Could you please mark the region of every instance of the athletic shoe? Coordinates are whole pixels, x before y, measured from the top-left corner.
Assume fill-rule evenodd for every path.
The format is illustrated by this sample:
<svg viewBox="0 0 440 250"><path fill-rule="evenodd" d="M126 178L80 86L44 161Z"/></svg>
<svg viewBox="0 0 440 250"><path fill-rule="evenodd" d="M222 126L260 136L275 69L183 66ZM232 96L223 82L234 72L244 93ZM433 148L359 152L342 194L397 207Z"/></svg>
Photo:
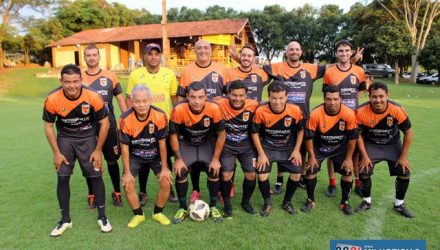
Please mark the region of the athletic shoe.
<svg viewBox="0 0 440 250"><path fill-rule="evenodd" d="M88 196L87 205L87 209L95 209L96 207L95 199L95 195L90 195Z"/></svg>
<svg viewBox="0 0 440 250"><path fill-rule="evenodd" d="M163 225L169 225L171 223L169 219L162 213L156 213L158 214L153 214L152 217L153 220L158 222Z"/></svg>
<svg viewBox="0 0 440 250"><path fill-rule="evenodd" d="M365 211L371 208L371 203L366 202L368 201L363 200L359 206L355 209L355 212L360 213Z"/></svg>
<svg viewBox="0 0 440 250"><path fill-rule="evenodd" d="M108 219L104 216L103 216L97 220L97 222L100 228L101 232L106 233L108 233L112 231L112 227Z"/></svg>
<svg viewBox="0 0 440 250"><path fill-rule="evenodd" d="M336 195L336 187L332 186L328 186L327 191L325 193L326 196L330 198L334 198Z"/></svg>
<svg viewBox="0 0 440 250"><path fill-rule="evenodd" d="M355 191L355 192L359 197L363 198L362 191L360 187L356 187L354 191Z"/></svg>
<svg viewBox="0 0 440 250"><path fill-rule="evenodd" d="M250 203L241 203L241 207L245 212L249 214L254 215L256 214L256 212L253 207L252 207Z"/></svg>
<svg viewBox="0 0 440 250"><path fill-rule="evenodd" d="M227 209L225 206L224 212L224 216L223 214L224 219L232 219L233 217L233 211L232 207L228 207Z"/></svg>
<svg viewBox="0 0 440 250"><path fill-rule="evenodd" d="M305 204L301 209L301 211L305 213L309 213L310 211L316 207L316 203L315 202L310 200L311 199L307 199L307 200Z"/></svg>
<svg viewBox="0 0 440 250"><path fill-rule="evenodd" d="M219 224L217 223L221 223L223 222L223 218L219 211L216 207L211 207L210 210L210 216L214 221L214 223Z"/></svg>
<svg viewBox="0 0 440 250"><path fill-rule="evenodd" d="M174 192L175 191L171 189L170 194L168 200L169 202L173 202L174 203L178 201L178 199L175 194Z"/></svg>
<svg viewBox="0 0 440 250"><path fill-rule="evenodd" d="M299 187L303 189L306 189L306 177L302 176L301 177L299 183Z"/></svg>
<svg viewBox="0 0 440 250"><path fill-rule="evenodd" d="M142 215L135 215L132 217L131 218L128 224L129 229L130 228L134 228L138 226L141 222L145 221L145 217L143 213Z"/></svg>
<svg viewBox="0 0 440 250"><path fill-rule="evenodd" d="M191 195L190 202L193 203L197 200L199 200L201 196L201 192L194 190L193 191Z"/></svg>
<svg viewBox="0 0 440 250"><path fill-rule="evenodd" d="M272 204L267 204L265 203L260 211L260 215L261 217L265 217L269 216L269 215L272 210Z"/></svg>
<svg viewBox="0 0 440 250"><path fill-rule="evenodd" d="M413 218L416 216L403 204L402 204L398 206L394 206L394 210L396 211L403 216L409 218Z"/></svg>
<svg viewBox="0 0 440 250"><path fill-rule="evenodd" d="M173 219L173 224L178 224L182 222L188 215L188 214L187 210L180 208L176 213Z"/></svg>
<svg viewBox="0 0 440 250"><path fill-rule="evenodd" d="M283 184L279 182L278 182L276 183L275 183L273 191L273 194L281 194L282 192L282 188Z"/></svg>
<svg viewBox="0 0 440 250"><path fill-rule="evenodd" d="M346 202L347 203L341 203L339 206L339 207L343 212L343 213L347 215L351 215L353 214L353 210L351 206Z"/></svg>
<svg viewBox="0 0 440 250"><path fill-rule="evenodd" d="M138 194L139 198L139 202L140 206L145 206L146 202L148 201L148 197L147 193L139 192Z"/></svg>
<svg viewBox="0 0 440 250"><path fill-rule="evenodd" d="M288 211L286 212L292 215L296 214L297 212L296 210L291 203L292 202L283 202L282 207L283 210Z"/></svg>
<svg viewBox="0 0 440 250"><path fill-rule="evenodd" d="M122 207L123 205L121 193L117 192L112 192L112 196L113 204L115 207Z"/></svg>
<svg viewBox="0 0 440 250"><path fill-rule="evenodd" d="M236 183L232 182L230 193L230 197L233 198L235 197L235 184Z"/></svg>
<svg viewBox="0 0 440 250"><path fill-rule="evenodd" d="M60 236L68 229L72 228L73 224L72 222L63 222L61 220L51 232L50 235L52 237L56 237Z"/></svg>

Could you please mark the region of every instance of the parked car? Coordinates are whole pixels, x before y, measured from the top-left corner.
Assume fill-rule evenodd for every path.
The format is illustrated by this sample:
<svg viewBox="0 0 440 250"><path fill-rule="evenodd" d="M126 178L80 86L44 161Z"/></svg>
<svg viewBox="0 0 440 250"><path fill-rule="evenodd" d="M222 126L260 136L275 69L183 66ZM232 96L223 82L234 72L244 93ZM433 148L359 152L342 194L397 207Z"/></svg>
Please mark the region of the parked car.
<svg viewBox="0 0 440 250"><path fill-rule="evenodd" d="M436 73L434 74L428 78L426 80L425 78L425 83L428 84L433 84L431 85L438 84L439 84L439 77L438 73Z"/></svg>
<svg viewBox="0 0 440 250"><path fill-rule="evenodd" d="M362 65L366 73L375 76L391 78L394 77L395 72L396 71L389 66L390 65L384 64L364 64Z"/></svg>
<svg viewBox="0 0 440 250"><path fill-rule="evenodd" d="M422 76L422 74L419 78L419 75L416 79L416 82L421 84L425 84L428 83L427 80L428 79L432 77L434 77L438 76L438 73L433 73L435 74L429 75L426 74Z"/></svg>
<svg viewBox="0 0 440 250"><path fill-rule="evenodd" d="M409 79L411 76L411 72L404 72L402 75L403 78Z"/></svg>

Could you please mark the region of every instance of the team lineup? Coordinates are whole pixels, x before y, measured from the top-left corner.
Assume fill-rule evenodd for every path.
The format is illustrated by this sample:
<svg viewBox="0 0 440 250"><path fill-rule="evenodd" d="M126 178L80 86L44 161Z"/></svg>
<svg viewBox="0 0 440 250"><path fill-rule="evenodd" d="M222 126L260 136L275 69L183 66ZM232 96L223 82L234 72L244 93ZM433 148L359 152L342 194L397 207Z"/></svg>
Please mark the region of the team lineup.
<svg viewBox="0 0 440 250"><path fill-rule="evenodd" d="M254 65L255 49L247 44L238 52L231 48L231 57L239 63L239 67L229 68L211 60L211 44L203 39L195 42L196 61L184 68L178 82L173 71L161 66L162 50L159 44L147 44L144 51L144 67L133 70L130 74L125 97L114 73L99 67L99 49L94 45L87 46L83 52L87 68L83 71L75 65L65 65L61 71L60 86L49 93L44 104L43 118L46 137L53 151L53 162L57 175L57 196L62 217L50 234L53 238L59 236L74 225L70 216L70 177L77 159L88 187L87 207L98 211L97 223L102 233L112 232L112 226L105 213L105 190L102 174L105 159L113 188L111 196L114 207L123 207L122 187L125 192L125 198L134 213L128 222L128 228L135 228L146 219L142 208L149 198L146 189L150 168L159 183L152 219L162 225L179 224L189 217L194 206L188 208L187 194L190 180L192 187L188 203L193 204L201 199L199 182L201 172L207 172L208 212L215 224L234 217L231 199L235 196L235 173L238 161L244 174L242 186L241 209L249 214L267 217L276 206L272 203L271 194L281 194L284 186L284 197L280 206L289 216L298 213L296 207L306 214L318 208L315 201L315 189L317 185L317 174L325 160L329 179L326 196L336 197L336 174L340 174L341 199L338 208L347 216L373 209L371 193L373 173L376 163L387 161L390 176L395 176L395 196L393 209L404 217L411 218L415 216L405 205L404 200L409 184L411 169L408 155L413 135L410 119L402 106L388 98L388 86L379 82L370 82L363 69L355 64L362 55L362 50L354 50L349 40L341 40L334 45L337 63L329 65L303 63L301 45L297 42L289 42L285 52L287 61L265 65L261 68ZM323 77L322 103L311 110L310 103L314 81ZM293 204L292 200L299 185L306 189L308 199L302 204ZM167 202L178 202L179 208L171 220L163 213ZM250 201L257 185L264 205L256 211ZM349 202L354 182L354 192L362 197L362 202L353 209ZM272 189L269 180L273 162L277 162L276 181ZM122 113L119 120L114 115L113 98L114 96ZM359 105L360 92L367 92L370 100ZM263 89L267 85L268 100L262 102ZM122 176L117 162L122 158ZM217 207L220 201L223 205L223 211ZM140 191L136 193L136 180ZM284 175L289 177L284 185Z"/></svg>

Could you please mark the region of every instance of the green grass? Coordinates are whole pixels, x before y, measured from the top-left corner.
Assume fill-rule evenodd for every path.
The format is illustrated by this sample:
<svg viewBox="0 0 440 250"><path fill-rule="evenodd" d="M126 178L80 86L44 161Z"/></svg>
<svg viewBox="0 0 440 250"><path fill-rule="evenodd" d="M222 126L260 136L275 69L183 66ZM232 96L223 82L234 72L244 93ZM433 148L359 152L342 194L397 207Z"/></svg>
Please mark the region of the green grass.
<svg viewBox="0 0 440 250"><path fill-rule="evenodd" d="M0 187L0 249L78 249L82 248L121 249L149 248L156 249L184 248L193 249L222 249L229 248L252 249L328 249L330 239L427 239L429 249L435 249L440 243L437 233L440 231L438 202L434 196L440 191L438 179L440 171L437 165L440 160L438 149L440 135L435 132L440 120L438 113L440 106L440 88L409 84L389 85L392 98L403 104L411 117L415 136L410 153L413 170L412 180L405 201L417 217L411 220L401 217L391 210L394 194L394 178L389 177L385 163L378 165L373 178L373 208L366 213L347 217L338 210L339 192L335 199L328 199L323 194L327 184L326 170L319 174L316 193L317 207L310 215L301 213L295 216L288 216L279 206L283 196L274 196L275 209L268 218L250 217L239 209L243 175L239 169L236 176L237 196L233 200L235 218L217 226L210 221L198 223L187 220L183 224L165 227L153 222L149 216L146 222L134 230L130 230L126 225L132 213L127 204L122 208L114 208L110 201L111 184L107 172L104 177L107 189L107 214L115 230L110 234L101 234L96 224L96 212L85 210L87 190L85 182L77 165L71 180L71 211L74 227L60 238L52 239L47 235L59 219L58 205L55 192L56 175L52 167L52 153L43 133L42 110L44 96L59 83L54 79L37 79L32 75L41 69L0 72L0 84L11 80L14 84L6 96L0 97L1 140L0 151L1 164ZM157 185L151 174L148 189L150 198L144 210L148 216L152 212ZM306 199L305 190L299 189L292 200L298 209ZM317 105L321 100L320 81L315 83L312 106ZM263 204L257 187L251 201L257 209ZM177 204L169 203L163 212L171 218L177 209ZM205 201L208 193L203 175L202 191ZM353 194L351 205L357 205L362 200Z"/></svg>

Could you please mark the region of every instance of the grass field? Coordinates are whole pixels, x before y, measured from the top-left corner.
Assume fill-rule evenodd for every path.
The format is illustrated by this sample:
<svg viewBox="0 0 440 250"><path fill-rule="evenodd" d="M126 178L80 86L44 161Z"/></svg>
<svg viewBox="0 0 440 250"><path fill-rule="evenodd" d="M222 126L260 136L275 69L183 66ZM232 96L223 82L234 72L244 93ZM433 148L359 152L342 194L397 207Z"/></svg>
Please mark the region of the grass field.
<svg viewBox="0 0 440 250"><path fill-rule="evenodd" d="M335 199L325 198L324 193L327 183L326 170L319 174L316 194L317 208L310 214L287 215L279 206L283 196L274 196L275 209L268 218L252 217L239 210L243 175L239 169L236 176L237 196L233 201L235 218L218 225L209 220L201 223L186 221L179 225L161 226L153 222L149 216L145 223L131 231L126 225L133 212L125 203L123 208L112 207L110 197L111 185L107 172L104 177L107 189L107 215L113 226L113 232L109 234L100 233L96 223L96 212L86 210L87 187L77 165L71 180L71 213L74 227L59 238L50 238L49 233L59 219L58 203L56 197L56 175L52 166L52 153L43 133L42 108L45 95L59 83L53 79L36 79L33 74L44 69L22 69L0 73L0 86L7 82L12 84L5 95L0 98L1 139L0 150L1 167L0 184L0 249L178 249L329 249L330 239L425 239L429 249L439 249L440 213L439 202L435 197L440 191L439 179L440 169L437 165L440 160L438 149L440 135L435 132L440 120L440 88L412 84L390 85L391 98L404 105L412 120L415 137L410 151L413 173L405 204L417 215L415 219L406 219L396 214L391 208L394 197L394 178L389 177L387 167L383 163L377 166L373 179L373 208L367 212L348 217L338 210L340 192ZM150 177L148 190L150 199L143 211L150 215L154 205L152 199L156 192L156 180ZM306 192L299 188L293 199L294 206L301 207L306 198ZM322 98L320 92L321 81L315 83L312 106L318 104ZM263 203L257 187L252 200L255 208L259 208ZM163 212L171 218L177 209L177 204L169 203ZM362 200L353 194L351 203L354 207ZM204 197L208 194L205 184L201 184Z"/></svg>

